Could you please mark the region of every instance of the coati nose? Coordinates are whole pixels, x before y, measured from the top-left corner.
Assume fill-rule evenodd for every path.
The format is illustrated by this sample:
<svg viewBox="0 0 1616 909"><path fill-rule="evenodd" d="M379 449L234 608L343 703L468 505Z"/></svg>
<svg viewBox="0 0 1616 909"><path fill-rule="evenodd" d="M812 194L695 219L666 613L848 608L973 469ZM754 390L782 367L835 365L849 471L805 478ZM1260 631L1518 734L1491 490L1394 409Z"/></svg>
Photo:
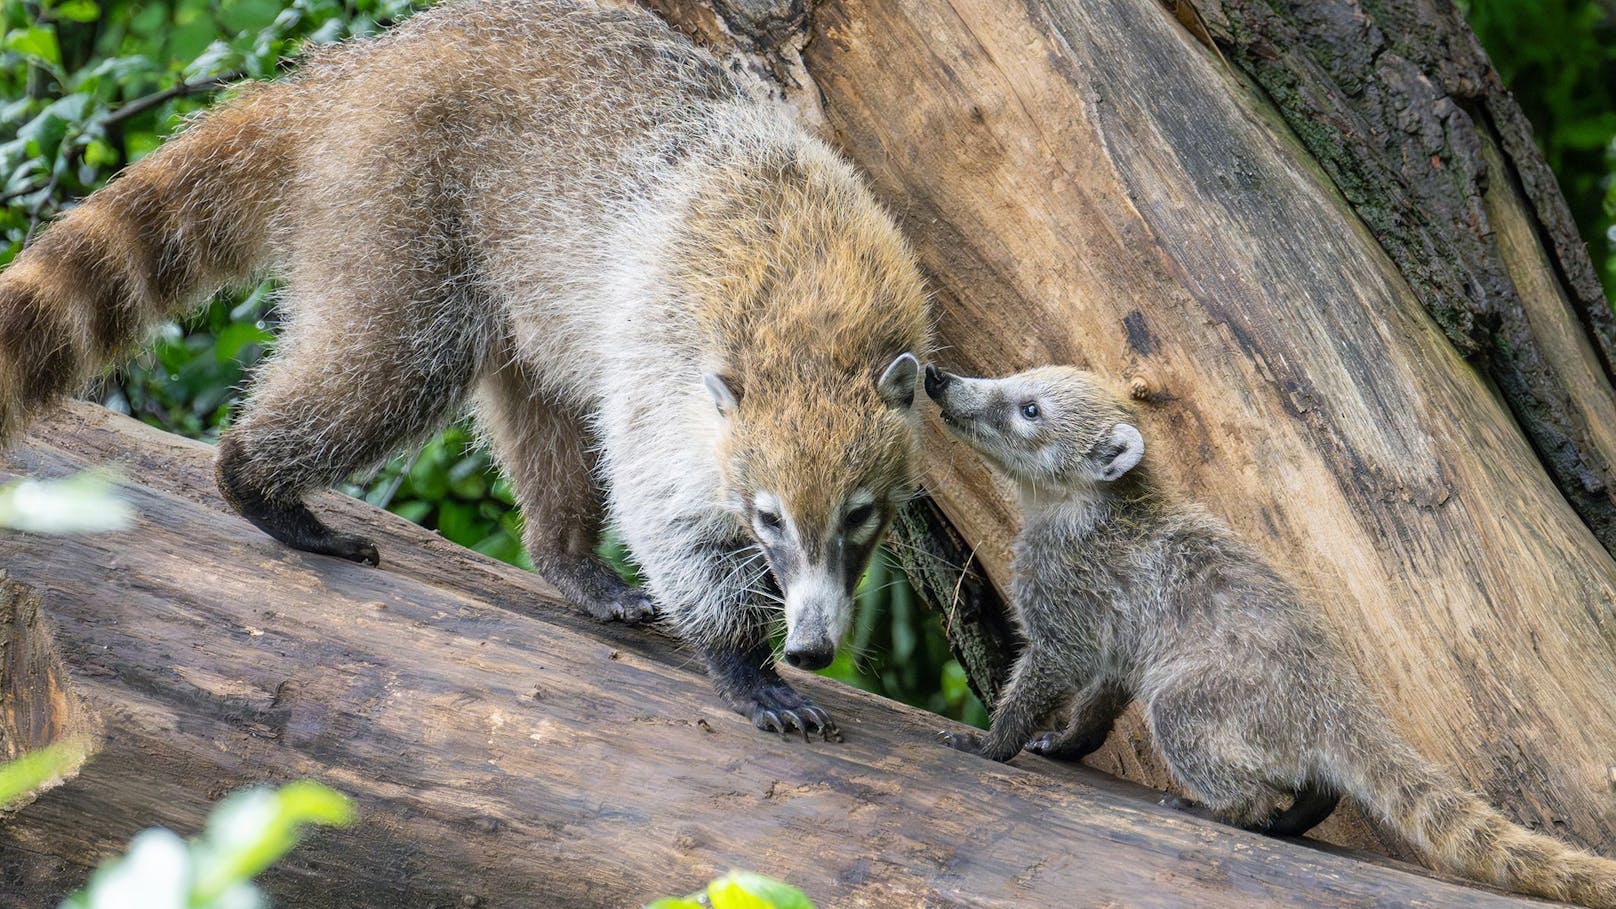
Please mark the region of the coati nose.
<svg viewBox="0 0 1616 909"><path fill-rule="evenodd" d="M786 662L793 667L806 670L817 670L828 666L834 658L835 648L827 644L810 648L786 649L784 655Z"/></svg>
<svg viewBox="0 0 1616 909"><path fill-rule="evenodd" d="M927 365L924 383L928 397L935 399L947 384L951 381L952 377L934 365Z"/></svg>

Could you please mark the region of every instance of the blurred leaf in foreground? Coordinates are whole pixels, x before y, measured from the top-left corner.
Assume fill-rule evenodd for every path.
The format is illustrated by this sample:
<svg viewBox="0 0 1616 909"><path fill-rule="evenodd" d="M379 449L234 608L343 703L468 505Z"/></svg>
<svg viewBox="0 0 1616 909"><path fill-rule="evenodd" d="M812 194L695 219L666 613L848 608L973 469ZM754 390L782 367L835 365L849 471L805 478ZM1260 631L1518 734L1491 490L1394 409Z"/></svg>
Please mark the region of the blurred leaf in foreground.
<svg viewBox="0 0 1616 909"><path fill-rule="evenodd" d="M756 873L744 871L734 871L710 882L704 891L684 898L665 898L650 903L645 909L814 909L813 905L803 892L790 885Z"/></svg>
<svg viewBox="0 0 1616 909"><path fill-rule="evenodd" d="M125 529L133 524L136 513L130 505L117 495L113 482L102 474L85 473L59 480L22 479L0 487L0 528L55 535L106 532Z"/></svg>

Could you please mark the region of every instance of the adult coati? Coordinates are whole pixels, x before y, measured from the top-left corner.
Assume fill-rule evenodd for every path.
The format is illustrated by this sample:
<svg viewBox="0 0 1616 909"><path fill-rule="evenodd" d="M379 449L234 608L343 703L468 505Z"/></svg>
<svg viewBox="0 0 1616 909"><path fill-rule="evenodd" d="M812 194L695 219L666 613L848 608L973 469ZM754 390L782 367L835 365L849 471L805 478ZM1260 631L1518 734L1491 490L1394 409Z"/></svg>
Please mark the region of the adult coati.
<svg viewBox="0 0 1616 909"><path fill-rule="evenodd" d="M1515 891L1602 907L1616 907L1616 864L1515 825L1413 750L1392 729L1342 650L1289 584L1220 521L1198 506L1175 502L1158 488L1143 465L1144 442L1125 407L1092 375L1067 367L1046 367L999 379L962 378L928 366L925 385L951 432L968 442L1017 486L1025 523L1014 545L1013 606L1027 641L986 735L944 733L946 743L1002 762L1027 749L1073 761L1100 747L1127 702L1141 699L1152 736L1176 781L1225 821L1268 832L1298 836L1330 814L1341 795L1351 796L1403 837L1434 867ZM1033 737L1044 715L1068 700L1072 706L1064 728Z"/></svg>
<svg viewBox="0 0 1616 909"><path fill-rule="evenodd" d="M911 404L931 326L917 267L894 225L848 164L798 124L787 106L645 12L569 0L474 0L438 6L380 38L319 52L294 78L246 87L52 225L0 278L0 441L13 435L25 418L137 344L151 323L183 313L218 288L270 267L285 277L284 334L218 449L217 477L227 501L263 531L297 549L376 564L371 542L330 528L305 507L302 497L436 430L472 399L517 494L534 565L572 601L600 617L637 621L653 613L652 597L628 587L592 552L607 512L644 573L656 606L703 656L723 696L761 728L834 734L832 720L774 672L768 628L785 608L785 660L808 669L828 664L848 623L852 590L894 509L910 492L915 427Z"/></svg>

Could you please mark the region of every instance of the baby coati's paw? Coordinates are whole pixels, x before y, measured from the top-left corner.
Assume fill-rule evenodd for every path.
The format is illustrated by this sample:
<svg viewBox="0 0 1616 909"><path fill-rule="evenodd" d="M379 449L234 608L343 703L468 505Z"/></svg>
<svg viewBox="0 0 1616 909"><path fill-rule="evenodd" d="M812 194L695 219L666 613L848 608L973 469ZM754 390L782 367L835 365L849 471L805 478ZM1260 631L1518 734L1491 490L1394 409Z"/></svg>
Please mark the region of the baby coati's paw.
<svg viewBox="0 0 1616 909"><path fill-rule="evenodd" d="M759 730L779 733L788 738L794 731L801 733L805 742L810 741L810 735L818 733L824 741L843 741L843 736L827 712L818 706L810 699L783 683L763 686L752 693L750 719Z"/></svg>
<svg viewBox="0 0 1616 909"><path fill-rule="evenodd" d="M1105 742L1104 735L1069 740L1064 737L1064 731L1050 730L1035 736L1025 745L1027 751L1058 761L1075 762L1097 750Z"/></svg>
<svg viewBox="0 0 1616 909"><path fill-rule="evenodd" d="M983 748L983 741L980 734L969 732L951 732L946 730L938 732L937 737L940 742L956 750L975 755L981 755Z"/></svg>

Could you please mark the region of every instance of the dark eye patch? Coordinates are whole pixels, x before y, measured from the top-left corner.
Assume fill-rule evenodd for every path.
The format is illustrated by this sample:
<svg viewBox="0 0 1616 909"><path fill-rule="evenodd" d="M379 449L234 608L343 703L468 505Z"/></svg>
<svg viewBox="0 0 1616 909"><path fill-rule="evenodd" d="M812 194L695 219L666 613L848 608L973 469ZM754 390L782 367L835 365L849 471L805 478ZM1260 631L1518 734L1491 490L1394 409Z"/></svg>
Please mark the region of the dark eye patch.
<svg viewBox="0 0 1616 909"><path fill-rule="evenodd" d="M772 531L778 531L782 529L783 525L781 516L777 513L770 511L760 511L756 513L757 521L764 527Z"/></svg>
<svg viewBox="0 0 1616 909"><path fill-rule="evenodd" d="M864 504L848 512L844 519L844 525L848 530L860 527L867 523L874 513L874 504Z"/></svg>

